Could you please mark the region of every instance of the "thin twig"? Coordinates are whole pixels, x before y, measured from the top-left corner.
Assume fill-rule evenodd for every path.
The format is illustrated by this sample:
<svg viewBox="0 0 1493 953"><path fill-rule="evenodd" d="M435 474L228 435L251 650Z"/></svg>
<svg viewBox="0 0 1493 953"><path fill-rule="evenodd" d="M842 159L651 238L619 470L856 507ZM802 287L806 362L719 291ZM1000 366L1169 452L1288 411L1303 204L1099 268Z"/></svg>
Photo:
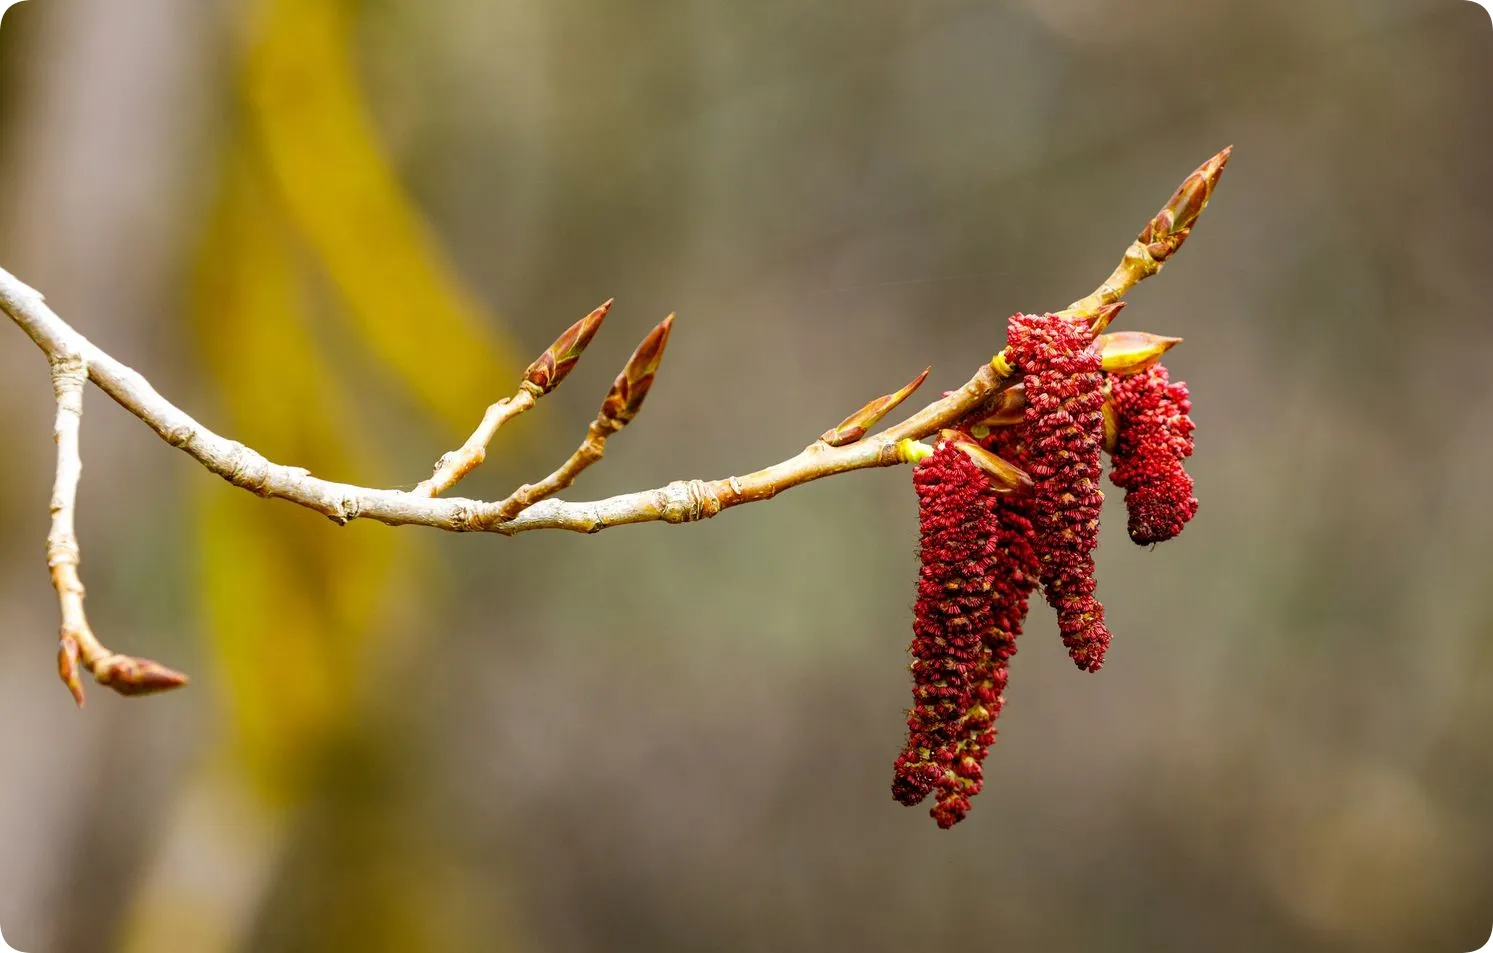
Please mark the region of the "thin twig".
<svg viewBox="0 0 1493 953"><path fill-rule="evenodd" d="M607 439L622 429L635 418L652 386L663 356L675 316L670 314L644 338L635 350L609 390L581 445L561 467L536 484L521 486L499 504L497 514L500 520L510 519L536 502L570 486L583 470L604 458Z"/></svg>
<svg viewBox="0 0 1493 953"><path fill-rule="evenodd" d="M52 359L52 380L57 409L54 436L57 446L57 466L50 506L52 521L47 541L47 562L52 582L58 596L61 615L58 658L59 674L80 707L84 705L84 693L79 673L80 667L92 673L97 681L127 695L146 694L180 686L187 681L186 677L154 662L114 653L104 647L92 632L83 607L85 591L79 574L80 552L75 525L76 497L82 469L79 436L83 407L83 389L89 373L84 361L75 354L65 354Z"/></svg>
<svg viewBox="0 0 1493 953"><path fill-rule="evenodd" d="M522 387L514 396L499 401L489 406L477 428L459 448L441 457L432 476L415 487L410 494L419 497L434 497L448 490L485 460L487 446L501 427L511 419L532 408L538 399L533 389Z"/></svg>
<svg viewBox="0 0 1493 953"><path fill-rule="evenodd" d="M434 497L448 490L485 460L486 448L497 432L507 421L532 408L540 397L557 387L578 362L581 354L599 329L614 302L609 299L570 327L527 368L516 395L489 406L477 428L461 447L442 456L432 476L415 487L411 494L421 497Z"/></svg>
<svg viewBox="0 0 1493 953"><path fill-rule="evenodd" d="M57 461L54 485L50 503L51 526L47 541L47 562L53 586L59 599L61 616L58 663L59 673L81 707L85 699L78 672L80 659L94 659L106 654L89 627L83 607L84 590L79 573L80 553L75 527L76 495L82 468L79 439L84 387L88 374L86 366L77 357L63 357L52 362L52 381L56 404L54 436L57 447Z"/></svg>

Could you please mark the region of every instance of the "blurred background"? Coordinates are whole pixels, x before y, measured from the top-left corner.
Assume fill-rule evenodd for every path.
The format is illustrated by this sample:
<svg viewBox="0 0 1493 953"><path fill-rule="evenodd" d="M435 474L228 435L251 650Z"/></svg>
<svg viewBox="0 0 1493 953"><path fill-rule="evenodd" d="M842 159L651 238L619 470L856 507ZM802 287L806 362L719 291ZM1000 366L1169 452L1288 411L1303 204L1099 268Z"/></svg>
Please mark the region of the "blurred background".
<svg viewBox="0 0 1493 953"><path fill-rule="evenodd" d="M506 430L463 492L493 499L565 458L634 344L669 310L680 317L647 409L566 497L585 498L750 470L790 455L857 406L934 364L930 392L957 386L998 347L1008 313L1061 307L1092 289L1185 174L1227 143L1237 150L1208 214L1165 274L1136 290L1120 324L1187 338L1167 361L1195 396L1199 517L1179 540L1149 551L1130 545L1113 491L1098 577L1117 640L1102 674L1073 669L1046 606L1034 607L976 809L950 833L889 798L890 766L902 740L917 534L907 470L847 474L701 524L501 538L329 521L225 486L90 388L79 520L91 620L105 643L191 672L189 689L142 702L93 688L81 713L54 676L55 603L44 566L53 414L45 361L13 328L0 351L0 925L28 953L771 951L1467 951L1493 928L1493 382L1493 267L1493 28L1466 0L1187 1L673 0L31 0L6 13L0 44L0 264L43 291L62 316L212 428L331 479L412 487L565 326L611 295L619 302L568 384Z"/></svg>

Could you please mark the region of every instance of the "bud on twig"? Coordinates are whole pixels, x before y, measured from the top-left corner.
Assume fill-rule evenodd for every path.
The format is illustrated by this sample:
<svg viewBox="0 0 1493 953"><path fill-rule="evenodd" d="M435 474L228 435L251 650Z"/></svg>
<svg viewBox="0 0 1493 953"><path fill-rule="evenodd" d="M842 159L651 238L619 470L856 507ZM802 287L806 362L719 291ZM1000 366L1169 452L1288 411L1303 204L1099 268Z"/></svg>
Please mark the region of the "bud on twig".
<svg viewBox="0 0 1493 953"><path fill-rule="evenodd" d="M857 442L865 436L867 432L921 386L931 371L931 365L917 377L896 392L873 399L839 424L824 433L819 439L830 446L837 447Z"/></svg>
<svg viewBox="0 0 1493 953"><path fill-rule="evenodd" d="M1086 322L1091 332L1097 335L1104 332L1126 305L1125 301L1121 300L1089 307L1080 307L1081 302L1055 313L1059 316L1068 319Z"/></svg>
<svg viewBox="0 0 1493 953"><path fill-rule="evenodd" d="M609 300L572 325L538 358L529 366L524 375L524 383L537 390L536 396L546 394L555 388L573 368L584 350L600 327L613 302Z"/></svg>
<svg viewBox="0 0 1493 953"><path fill-rule="evenodd" d="M185 685L188 680L186 676L151 660L115 654L107 657L96 664L92 671L97 681L122 695L131 696L153 694Z"/></svg>
<svg viewBox="0 0 1493 953"><path fill-rule="evenodd" d="M604 400L597 420L610 422L613 430L621 429L635 417L652 385L663 356L675 315L671 313L647 335L636 349Z"/></svg>
<svg viewBox="0 0 1493 953"><path fill-rule="evenodd" d="M1185 179L1167 203L1139 234L1137 241L1146 247L1157 263L1163 262L1179 248L1188 235L1192 226L1202 213L1231 155L1231 145L1208 160Z"/></svg>
<svg viewBox="0 0 1493 953"><path fill-rule="evenodd" d="M946 429L939 432L940 439L951 444L965 455L990 478L992 488L999 494L1029 495L1033 489L1033 481L1025 471L975 443L965 434L959 431Z"/></svg>
<svg viewBox="0 0 1493 953"><path fill-rule="evenodd" d="M1101 306L1094 311L1090 326L1093 333L1098 334L1104 332L1114 319L1127 304L1123 301L1117 301Z"/></svg>
<svg viewBox="0 0 1493 953"><path fill-rule="evenodd" d="M79 672L79 644L73 635L65 635L60 638L58 656L58 674L71 693L78 707L84 707L84 693Z"/></svg>
<svg viewBox="0 0 1493 953"><path fill-rule="evenodd" d="M1158 335L1142 331L1123 331L1104 334L1099 337L1103 370L1113 375L1126 376L1142 372L1157 364L1165 353L1183 339Z"/></svg>

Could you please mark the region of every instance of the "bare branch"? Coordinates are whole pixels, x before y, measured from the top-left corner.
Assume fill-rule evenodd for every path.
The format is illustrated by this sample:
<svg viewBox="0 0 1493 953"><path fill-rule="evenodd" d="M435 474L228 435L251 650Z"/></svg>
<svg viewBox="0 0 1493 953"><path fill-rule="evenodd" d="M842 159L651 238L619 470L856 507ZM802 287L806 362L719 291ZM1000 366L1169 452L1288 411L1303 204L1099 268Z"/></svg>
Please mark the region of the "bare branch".
<svg viewBox="0 0 1493 953"><path fill-rule="evenodd" d="M77 357L61 357L52 363L52 380L56 403L54 437L57 447L57 461L53 493L50 501L51 527L47 541L47 564L60 604L59 672L80 707L84 702L84 693L78 673L80 658L95 658L105 654L88 626L83 607L84 588L79 574L80 548L76 540L75 517L76 495L82 468L79 441L84 385L87 379L87 368Z"/></svg>
<svg viewBox="0 0 1493 953"><path fill-rule="evenodd" d="M60 606L61 617L58 659L59 674L80 707L84 705L84 693L79 673L80 666L93 674L97 681L127 695L154 693L186 684L186 677L152 661L120 655L105 648L92 632L83 609L84 589L79 573L80 551L75 528L76 496L82 470L79 435L83 406L83 389L89 372L84 362L75 355L61 355L52 361L52 379L57 408L54 436L58 450L55 482L50 504L52 523L47 542L47 563Z"/></svg>
<svg viewBox="0 0 1493 953"><path fill-rule="evenodd" d="M841 448L818 446L756 474L708 483L693 481L594 502L545 501L509 520L500 517L500 503L460 498L425 498L409 492L360 486L318 479L302 468L273 463L251 448L220 436L165 399L139 374L95 346L51 311L40 294L0 268L0 306L52 360L72 357L85 363L89 379L168 442L232 484L264 497L285 499L315 511L340 524L363 517L392 525L423 525L451 531L487 531L509 535L537 529L563 529L588 533L613 525L650 521L683 522L703 518L737 503L769 498L787 487L852 469L898 464L894 443L903 439L920 439L976 409L995 393L1004 379L988 364L959 390L932 404L877 439ZM698 503L681 487L716 486L711 495L718 503ZM765 473L778 482L769 488L761 483Z"/></svg>
<svg viewBox="0 0 1493 953"><path fill-rule="evenodd" d="M252 449L216 434L160 395L145 378L88 341L49 308L40 294L0 268L0 308L28 334L50 361L57 400L58 463L47 558L62 614L58 672L81 703L80 667L124 695L157 691L184 683L186 678L153 662L111 653L93 635L84 616L73 508L82 465L77 447L84 380L89 379L163 438L230 483L261 496L289 500L342 524L361 517L393 525L423 525L450 531L482 531L508 535L547 528L590 533L614 526L653 521L680 523L705 519L733 506L766 500L794 486L854 470L916 462L932 451L919 440L962 423L974 432L1018 420L1023 406L1020 377L1003 350L960 387L876 436L863 434L921 384L923 375L895 393L871 402L794 456L753 473L712 481L690 480L591 502L569 502L549 497L603 456L606 439L632 420L651 384L672 324L672 314L648 335L614 384L580 448L554 474L497 502L437 496L482 462L487 445L504 422L527 410L566 376L605 317L610 301L577 322L529 368L516 395L489 407L477 429L461 447L443 457L432 476L410 493L321 480L303 469L274 463ZM1143 230L1113 273L1095 292L1061 312L1100 333L1122 307L1121 296L1153 273L1179 249L1205 205L1230 154L1227 148L1194 172ZM1174 339L1113 337L1114 359L1142 362ZM976 461L1002 478L1011 491L1021 492L1025 474L985 454Z"/></svg>
<svg viewBox="0 0 1493 953"><path fill-rule="evenodd" d="M604 458L606 440L627 425L638 413L652 385L663 355L675 315L670 314L644 338L612 385L582 444L561 467L536 484L522 486L498 505L499 519L508 519L542 499L570 486L583 470Z"/></svg>

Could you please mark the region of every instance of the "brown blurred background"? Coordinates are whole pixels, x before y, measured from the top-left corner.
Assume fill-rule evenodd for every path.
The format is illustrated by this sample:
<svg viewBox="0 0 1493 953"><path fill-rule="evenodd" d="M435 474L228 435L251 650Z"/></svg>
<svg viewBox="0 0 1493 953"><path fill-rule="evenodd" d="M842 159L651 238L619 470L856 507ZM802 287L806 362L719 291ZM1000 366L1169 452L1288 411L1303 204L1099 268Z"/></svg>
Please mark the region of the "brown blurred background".
<svg viewBox="0 0 1493 953"><path fill-rule="evenodd" d="M768 951L1467 951L1493 928L1493 424L1493 267L1493 27L1467 0L1266 0L1229 4L1103 0L724 2L589 0L31 0L6 13L0 43L0 264L41 289L64 317L214 429L333 479L412 486L562 328L610 295L619 303L567 386L509 429L464 491L493 498L563 459L634 343L670 309L681 315L650 405L570 498L745 471L789 455L861 402L935 364L930 389L954 387L997 347L1007 313L1061 306L1091 289L1188 170L1229 142L1237 151L1207 216L1167 272L1134 293L1122 324L1188 338L1168 361L1195 395L1199 518L1179 540L1149 552L1129 545L1114 491L1099 576L1118 641L1102 674L1082 675L1065 658L1048 609L1034 609L976 810L951 833L889 799L890 765L901 741L916 544L915 502L904 470L849 474L698 525L500 538L330 522L226 487L90 389L79 522L93 624L108 645L184 667L194 684L170 697L128 702L97 688L79 713L53 675L56 606L42 562L53 451L45 361L19 332L0 344L0 925L28 953Z"/></svg>

